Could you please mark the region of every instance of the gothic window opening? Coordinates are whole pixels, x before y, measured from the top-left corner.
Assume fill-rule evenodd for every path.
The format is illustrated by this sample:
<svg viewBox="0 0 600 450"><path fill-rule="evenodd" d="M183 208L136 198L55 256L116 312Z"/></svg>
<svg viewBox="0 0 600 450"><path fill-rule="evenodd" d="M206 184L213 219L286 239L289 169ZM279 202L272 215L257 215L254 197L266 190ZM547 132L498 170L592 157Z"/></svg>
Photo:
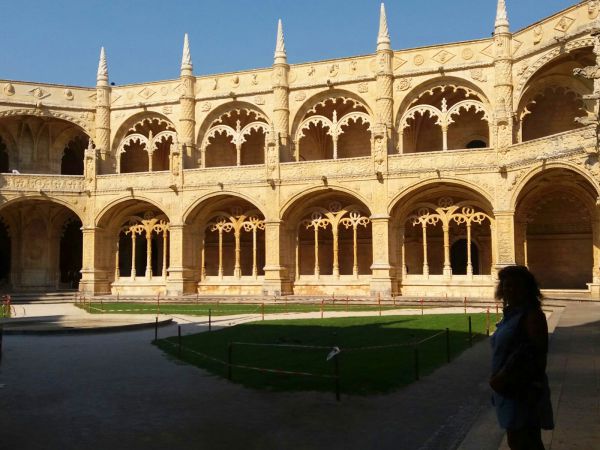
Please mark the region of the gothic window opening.
<svg viewBox="0 0 600 450"><path fill-rule="evenodd" d="M133 280L140 277L150 281L153 277L166 279L168 270L169 228L169 223L166 216L149 211L140 216L138 215L130 216L120 229L118 235L118 245L115 260L115 280L127 277Z"/></svg>
<svg viewBox="0 0 600 450"><path fill-rule="evenodd" d="M342 276L349 276L358 279L360 275L371 275L372 252L371 225L369 216L357 205L342 206L342 202L332 201L325 207L312 207L310 211L299 223L296 238L296 279L303 277L318 279L322 276L331 276L336 279Z"/></svg>
<svg viewBox="0 0 600 450"><path fill-rule="evenodd" d="M78 287L81 276L82 261L83 255L83 236L81 228L83 223L78 219L72 218L64 225L60 243L60 259L59 263L60 273L60 283L67 288L74 289Z"/></svg>
<svg viewBox="0 0 600 450"><path fill-rule="evenodd" d="M265 164L265 148L266 136L269 130L268 121L264 115L254 110L238 108L226 112L213 121L204 136L201 145L201 167L239 166Z"/></svg>
<svg viewBox="0 0 600 450"><path fill-rule="evenodd" d="M405 153L426 152L488 147L489 137L489 117L487 108L480 96L474 91L465 87L453 85L443 85L431 88L415 98L401 118L399 124L398 153ZM477 140L484 143L483 147L472 145L473 140L470 136L481 136Z"/></svg>
<svg viewBox="0 0 600 450"><path fill-rule="evenodd" d="M165 171L169 170L170 156L177 145L177 136L173 124L161 118L145 118L137 123L127 131L126 135L121 141L117 150L117 173Z"/></svg>
<svg viewBox="0 0 600 450"><path fill-rule="evenodd" d="M243 277L250 277L254 279L264 275L265 255L265 221L261 213L256 209L245 210L240 207L233 207L228 211L218 211L204 228L204 242L202 248L202 272L201 279L209 277L241 279Z"/></svg>
<svg viewBox="0 0 600 450"><path fill-rule="evenodd" d="M0 173L8 173L10 169L9 166L9 158L8 151L7 147L2 138L1 136L0 138Z"/></svg>
<svg viewBox="0 0 600 450"><path fill-rule="evenodd" d="M493 219L486 213L468 201L455 202L451 197L442 197L435 203L426 202L418 204L416 209L407 218L401 251L403 274L428 276L433 275L465 275L470 276L491 274L492 259L491 230ZM485 243L481 249L475 242Z"/></svg>
<svg viewBox="0 0 600 450"><path fill-rule="evenodd" d="M594 221L597 194L594 188L583 178L570 171L562 169L552 169L541 174L528 182L521 192L515 215L515 250L517 263L527 266L535 274L542 289L587 289L587 284L592 282L597 272L594 261L595 235L600 232Z"/></svg>
<svg viewBox="0 0 600 450"><path fill-rule="evenodd" d="M546 63L533 74L526 73L523 79L527 81L521 91L521 96L517 113L518 127L516 131L519 143L577 129L588 123L587 118L593 118L595 109L595 100L585 97L593 93L593 80L573 74L587 67L596 65L596 58L591 47L575 48ZM517 90L522 89L518 84Z"/></svg>
<svg viewBox="0 0 600 450"><path fill-rule="evenodd" d="M73 138L64 149L63 155L61 161L61 174L66 175L84 175L84 153L89 143L89 137L82 135L80 135Z"/></svg>
<svg viewBox="0 0 600 450"><path fill-rule="evenodd" d="M366 107L355 99L343 97L325 99L308 110L297 129L294 140L296 161L301 161L348 158L367 156L371 154L371 120Z"/></svg>
<svg viewBox="0 0 600 450"><path fill-rule="evenodd" d="M11 240L8 227L0 217L0 289L9 286L11 283L10 275L11 269L11 259L12 255Z"/></svg>

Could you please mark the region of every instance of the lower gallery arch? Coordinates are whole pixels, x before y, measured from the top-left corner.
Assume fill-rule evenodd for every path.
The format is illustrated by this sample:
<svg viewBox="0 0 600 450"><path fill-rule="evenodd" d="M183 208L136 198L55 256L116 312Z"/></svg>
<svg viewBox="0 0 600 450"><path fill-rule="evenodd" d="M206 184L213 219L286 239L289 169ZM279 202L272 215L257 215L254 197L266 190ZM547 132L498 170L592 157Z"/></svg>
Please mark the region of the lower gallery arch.
<svg viewBox="0 0 600 450"><path fill-rule="evenodd" d="M588 289L588 283L592 283L598 276L595 249L594 243L599 234L596 223L596 203L597 193L593 186L580 175L567 169L555 168L540 172L524 186L517 199L515 215L515 254L517 263L528 266L537 278L542 289Z"/></svg>
<svg viewBox="0 0 600 450"><path fill-rule="evenodd" d="M487 297L493 293L494 286L492 275L494 262L493 237L494 218L491 212L491 205L479 194L462 187L444 184L427 186L416 192L412 193L409 199L399 201L392 211L392 235L390 240L392 247L391 261L395 264L397 289L402 295L423 297L424 296Z"/></svg>
<svg viewBox="0 0 600 450"><path fill-rule="evenodd" d="M186 227L190 228L189 239L192 249L189 263L196 277L197 291L202 294L261 295L264 278L265 254L265 217L257 207L248 201L232 195L221 195L207 200L198 205L188 216Z"/></svg>
<svg viewBox="0 0 600 450"><path fill-rule="evenodd" d="M126 295L153 295L166 293L169 263L169 238L170 222L168 217L156 206L141 200L128 200L111 207L99 220L96 244L96 269L104 273L109 282L109 289L113 294Z"/></svg>
<svg viewBox="0 0 600 450"><path fill-rule="evenodd" d="M29 199L7 204L0 211L0 285L15 292L56 291L76 288L81 277L83 240L81 228L82 224L78 216L71 210L50 200Z"/></svg>
<svg viewBox="0 0 600 450"><path fill-rule="evenodd" d="M345 193L327 191L310 194L297 200L288 210L284 219L285 227L283 232L282 259L287 267L294 294L299 295L368 295L371 276L372 252L372 240L370 212L366 206L355 198Z"/></svg>

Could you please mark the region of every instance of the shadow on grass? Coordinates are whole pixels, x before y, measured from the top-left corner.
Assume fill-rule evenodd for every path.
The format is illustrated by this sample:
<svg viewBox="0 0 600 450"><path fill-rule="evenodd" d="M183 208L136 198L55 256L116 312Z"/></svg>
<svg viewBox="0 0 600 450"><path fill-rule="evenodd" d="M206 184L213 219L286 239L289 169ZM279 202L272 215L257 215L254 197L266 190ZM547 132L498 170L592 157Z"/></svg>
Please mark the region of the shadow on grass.
<svg viewBox="0 0 600 450"><path fill-rule="evenodd" d="M231 342L316 346L325 348L265 347L234 344L231 350L231 364L314 374L315 376L270 373L232 367L232 381L248 387L281 391L303 391L307 390L334 391L334 360L326 360L333 346L341 349L338 359L342 393L361 394L385 393L413 382L416 376L414 344L449 328L450 358L455 357L469 347L468 318L462 314L452 315L398 316L342 318L298 320L264 321L239 325L229 328L182 337L182 352L180 359L220 376L226 377L229 346ZM447 344L445 332L419 345L418 375L424 376L447 362ZM486 331L486 314L472 314L473 340L484 338ZM173 356L179 357L176 337L157 341L157 346ZM373 349L360 349L364 347L385 346L392 344L405 344L397 347ZM219 362L200 356L195 351L224 362Z"/></svg>

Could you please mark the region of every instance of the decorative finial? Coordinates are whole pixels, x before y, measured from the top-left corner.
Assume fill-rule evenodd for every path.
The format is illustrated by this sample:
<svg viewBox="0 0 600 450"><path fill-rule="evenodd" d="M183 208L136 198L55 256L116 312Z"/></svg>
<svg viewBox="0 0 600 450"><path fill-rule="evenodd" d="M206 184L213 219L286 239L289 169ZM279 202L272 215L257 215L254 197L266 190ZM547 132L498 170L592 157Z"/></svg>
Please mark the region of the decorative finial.
<svg viewBox="0 0 600 450"><path fill-rule="evenodd" d="M386 15L384 3L381 3L380 12L380 17L379 30L377 42L377 50L391 50L391 42L388 28Z"/></svg>
<svg viewBox="0 0 600 450"><path fill-rule="evenodd" d="M277 37L276 48L274 53L275 63L287 63L287 59L282 23L280 18L278 22Z"/></svg>
<svg viewBox="0 0 600 450"><path fill-rule="evenodd" d="M505 0L498 0L496 17L495 26L496 29L501 28L505 28L507 32L509 28L509 24L507 11L506 4Z"/></svg>
<svg viewBox="0 0 600 450"><path fill-rule="evenodd" d="M190 50L188 34L186 33L184 34L183 57L182 55L181 71L192 71L193 67Z"/></svg>
<svg viewBox="0 0 600 450"><path fill-rule="evenodd" d="M106 56L104 47L101 47L100 56L97 74L97 84L103 84L108 85L108 70Z"/></svg>

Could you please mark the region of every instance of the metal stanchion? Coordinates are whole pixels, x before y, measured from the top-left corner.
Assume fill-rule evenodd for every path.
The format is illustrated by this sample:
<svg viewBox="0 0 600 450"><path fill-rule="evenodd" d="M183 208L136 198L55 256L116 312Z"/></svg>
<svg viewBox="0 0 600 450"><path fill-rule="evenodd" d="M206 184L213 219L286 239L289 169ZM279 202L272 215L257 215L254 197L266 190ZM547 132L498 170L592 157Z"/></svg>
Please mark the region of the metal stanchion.
<svg viewBox="0 0 600 450"><path fill-rule="evenodd" d="M449 363L451 359L450 340L450 333L449 328L446 328L446 346L447 362Z"/></svg>
<svg viewBox="0 0 600 450"><path fill-rule="evenodd" d="M473 345L472 326L472 320L471 316L468 316L468 325L469 341L469 345L471 346Z"/></svg>
<svg viewBox="0 0 600 450"><path fill-rule="evenodd" d="M182 350L181 333L181 325L178 325L178 352L180 358L181 356Z"/></svg>
<svg viewBox="0 0 600 450"><path fill-rule="evenodd" d="M211 332L212 330L212 311L213 310L209 309L208 314L209 319L208 324L208 331Z"/></svg>

